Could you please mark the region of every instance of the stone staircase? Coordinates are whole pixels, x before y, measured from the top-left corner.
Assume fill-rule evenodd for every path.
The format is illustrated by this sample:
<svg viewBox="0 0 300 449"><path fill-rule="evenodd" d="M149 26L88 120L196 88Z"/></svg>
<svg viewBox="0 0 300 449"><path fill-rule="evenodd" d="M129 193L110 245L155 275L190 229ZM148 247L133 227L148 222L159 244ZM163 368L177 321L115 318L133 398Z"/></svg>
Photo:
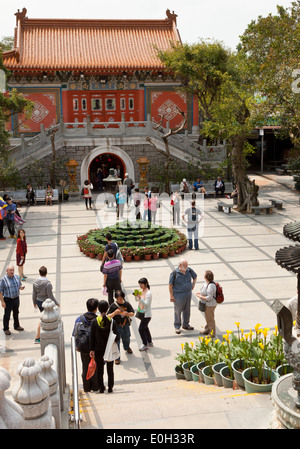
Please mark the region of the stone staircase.
<svg viewBox="0 0 300 449"><path fill-rule="evenodd" d="M55 150L58 151L65 146L70 147L76 147L80 145L91 147L99 146L105 142L111 145L147 144L146 137L150 137L159 149L164 150L164 144L161 138L162 134L168 130L162 128L158 130L154 129L155 124L150 119L142 122L127 122L123 121L119 122L90 122L89 117L86 122L78 123L64 123L62 117L60 123L47 131L41 125L41 132L35 136L28 139L23 135L18 139L11 139L10 155L16 161L16 167L20 170L29 162L33 160L40 160L52 154L52 150L51 133L54 135ZM173 156L184 161L195 158L205 163L222 162L226 156L226 143L220 144L214 146L200 145L196 142L198 136L191 134L186 130L184 134L172 135L169 139L169 146Z"/></svg>

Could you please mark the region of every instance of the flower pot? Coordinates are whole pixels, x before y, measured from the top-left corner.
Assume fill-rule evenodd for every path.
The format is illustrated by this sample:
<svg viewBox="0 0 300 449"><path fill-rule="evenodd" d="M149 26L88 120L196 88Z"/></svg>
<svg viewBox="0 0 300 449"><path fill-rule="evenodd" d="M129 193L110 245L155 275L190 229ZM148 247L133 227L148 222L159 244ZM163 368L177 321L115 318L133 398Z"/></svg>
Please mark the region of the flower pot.
<svg viewBox="0 0 300 449"><path fill-rule="evenodd" d="M81 253L82 251L83 253L83 248L81 247L79 247Z"/></svg>
<svg viewBox="0 0 300 449"><path fill-rule="evenodd" d="M243 381L242 373L246 367L246 364L244 360L236 359L236 360L232 362L232 368L235 380L239 387L245 388L244 379Z"/></svg>
<svg viewBox="0 0 300 449"><path fill-rule="evenodd" d="M152 255L153 259L157 260L158 258L159 260L159 254L154 254Z"/></svg>
<svg viewBox="0 0 300 449"><path fill-rule="evenodd" d="M215 380L218 386L223 386L222 378L220 374L221 367L222 368L226 366L225 362L219 362L215 364L212 367L213 372Z"/></svg>
<svg viewBox="0 0 300 449"><path fill-rule="evenodd" d="M199 373L199 380L203 382L204 382L204 378L203 373L202 371L205 365L205 361L202 361L198 363L197 366Z"/></svg>
<svg viewBox="0 0 300 449"><path fill-rule="evenodd" d="M146 254L148 255L144 255L144 259L147 260L151 260L152 259L152 255L150 254Z"/></svg>
<svg viewBox="0 0 300 449"><path fill-rule="evenodd" d="M132 260L132 256L126 256L125 259L126 262L130 262Z"/></svg>
<svg viewBox="0 0 300 449"><path fill-rule="evenodd" d="M96 254L94 253L89 253L90 257L90 258L94 259L96 256Z"/></svg>
<svg viewBox="0 0 300 449"><path fill-rule="evenodd" d="M199 370L197 364L196 364L192 366L190 370L192 374L192 378L194 382L199 382Z"/></svg>
<svg viewBox="0 0 300 449"><path fill-rule="evenodd" d="M184 370L184 375L187 381L191 381L193 380L191 370L190 371L191 366L192 366L190 362L186 362L182 364L183 372Z"/></svg>
<svg viewBox="0 0 300 449"><path fill-rule="evenodd" d="M226 365L225 367L221 368L220 373L222 380L223 386L226 388L233 388L234 379L232 379L229 377L230 373L229 367Z"/></svg>
<svg viewBox="0 0 300 449"><path fill-rule="evenodd" d="M181 379L185 379L184 373L182 367L178 365L176 366L175 367L175 371L176 379L180 380Z"/></svg>
<svg viewBox="0 0 300 449"><path fill-rule="evenodd" d="M280 378L282 376L293 372L293 368L288 364L284 364L277 367L276 372Z"/></svg>
<svg viewBox="0 0 300 449"><path fill-rule="evenodd" d="M278 375L275 371L271 370L268 368L263 368L264 375L270 375L270 379L271 379L270 383L266 384L260 384L253 382L250 380L251 376L257 376L258 372L257 368L252 367L245 369L242 374L245 385L245 390L246 388L247 393L271 392L273 383L277 380L278 376Z"/></svg>
<svg viewBox="0 0 300 449"><path fill-rule="evenodd" d="M142 256L136 255L134 255L134 260L136 261L140 261L141 257Z"/></svg>
<svg viewBox="0 0 300 449"><path fill-rule="evenodd" d="M169 252L169 256L171 256L171 257L175 255L175 250L173 250Z"/></svg>
<svg viewBox="0 0 300 449"><path fill-rule="evenodd" d="M98 259L98 260L102 260L103 258L103 254L99 254L97 255Z"/></svg>
<svg viewBox="0 0 300 449"><path fill-rule="evenodd" d="M213 385L214 383L214 378L212 374L213 373L211 365L206 365L202 370L204 381L206 385Z"/></svg>
<svg viewBox="0 0 300 449"><path fill-rule="evenodd" d="M168 258L168 253L162 253L161 256L163 258Z"/></svg>

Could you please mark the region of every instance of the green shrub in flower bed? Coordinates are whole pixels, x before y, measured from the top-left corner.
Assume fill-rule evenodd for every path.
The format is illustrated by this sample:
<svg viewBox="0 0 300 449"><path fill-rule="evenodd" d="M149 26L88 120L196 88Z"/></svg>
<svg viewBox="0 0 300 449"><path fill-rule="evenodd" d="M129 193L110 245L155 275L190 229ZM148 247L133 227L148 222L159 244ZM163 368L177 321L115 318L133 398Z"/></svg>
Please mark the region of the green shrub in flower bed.
<svg viewBox="0 0 300 449"><path fill-rule="evenodd" d="M92 252L100 255L104 253L105 246L107 242L105 238L106 233L110 233L113 241L117 242L123 256L145 255L161 253L170 253L174 252L178 253L185 249L187 241L186 236L176 229L172 229L156 225L140 220L132 223L127 221L118 223L115 225L100 229L92 229L85 234L77 237L77 243L80 249L87 254Z"/></svg>

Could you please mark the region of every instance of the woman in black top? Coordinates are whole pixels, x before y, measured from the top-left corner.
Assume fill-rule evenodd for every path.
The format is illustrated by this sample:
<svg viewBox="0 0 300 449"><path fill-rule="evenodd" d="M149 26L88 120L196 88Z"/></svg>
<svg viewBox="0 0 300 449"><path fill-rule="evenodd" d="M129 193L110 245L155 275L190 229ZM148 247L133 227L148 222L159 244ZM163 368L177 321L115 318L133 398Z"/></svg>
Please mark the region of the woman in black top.
<svg viewBox="0 0 300 449"><path fill-rule="evenodd" d="M103 359L108 339L110 333L111 319L106 316L106 313L108 309L108 302L104 300L100 300L98 305L98 309L101 314L91 323L90 344L90 357L94 358L96 362L98 370L98 374L99 392L102 393L105 391L104 380L103 381L104 371L104 359ZM111 362L106 362L108 378L108 391L110 394L113 390L114 382L113 361ZM117 336L116 325L113 320L113 331L116 336L116 342L118 337Z"/></svg>

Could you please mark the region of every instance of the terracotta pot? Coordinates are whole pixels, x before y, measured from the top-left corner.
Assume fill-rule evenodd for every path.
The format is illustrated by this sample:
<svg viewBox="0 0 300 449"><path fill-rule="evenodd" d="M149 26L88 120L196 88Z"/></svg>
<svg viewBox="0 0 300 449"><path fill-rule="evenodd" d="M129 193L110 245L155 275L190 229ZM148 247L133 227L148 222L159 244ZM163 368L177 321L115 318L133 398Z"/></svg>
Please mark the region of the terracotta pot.
<svg viewBox="0 0 300 449"><path fill-rule="evenodd" d="M134 259L135 261L139 261L141 258L142 257L138 255L134 255Z"/></svg>
<svg viewBox="0 0 300 449"><path fill-rule="evenodd" d="M79 247L81 253L82 251L83 253L83 248L81 247Z"/></svg>
<svg viewBox="0 0 300 449"><path fill-rule="evenodd" d="M125 259L126 262L130 262L132 260L132 256L126 256Z"/></svg>
<svg viewBox="0 0 300 449"><path fill-rule="evenodd" d="M171 250L173 251L170 251L169 256L171 256L171 257L175 255L175 250Z"/></svg>
<svg viewBox="0 0 300 449"><path fill-rule="evenodd" d="M99 254L97 255L98 259L98 260L102 260L103 258L103 254Z"/></svg>
<svg viewBox="0 0 300 449"><path fill-rule="evenodd" d="M96 254L94 253L89 253L90 258L94 259L96 256Z"/></svg>
<svg viewBox="0 0 300 449"><path fill-rule="evenodd" d="M144 259L147 260L151 260L152 256L151 254L146 254L148 255L144 255Z"/></svg>
<svg viewBox="0 0 300 449"><path fill-rule="evenodd" d="M162 258L167 258L168 257L168 253L163 253L161 254Z"/></svg>
<svg viewBox="0 0 300 449"><path fill-rule="evenodd" d="M158 258L159 260L159 254L154 254L152 255L153 259L157 260Z"/></svg>

